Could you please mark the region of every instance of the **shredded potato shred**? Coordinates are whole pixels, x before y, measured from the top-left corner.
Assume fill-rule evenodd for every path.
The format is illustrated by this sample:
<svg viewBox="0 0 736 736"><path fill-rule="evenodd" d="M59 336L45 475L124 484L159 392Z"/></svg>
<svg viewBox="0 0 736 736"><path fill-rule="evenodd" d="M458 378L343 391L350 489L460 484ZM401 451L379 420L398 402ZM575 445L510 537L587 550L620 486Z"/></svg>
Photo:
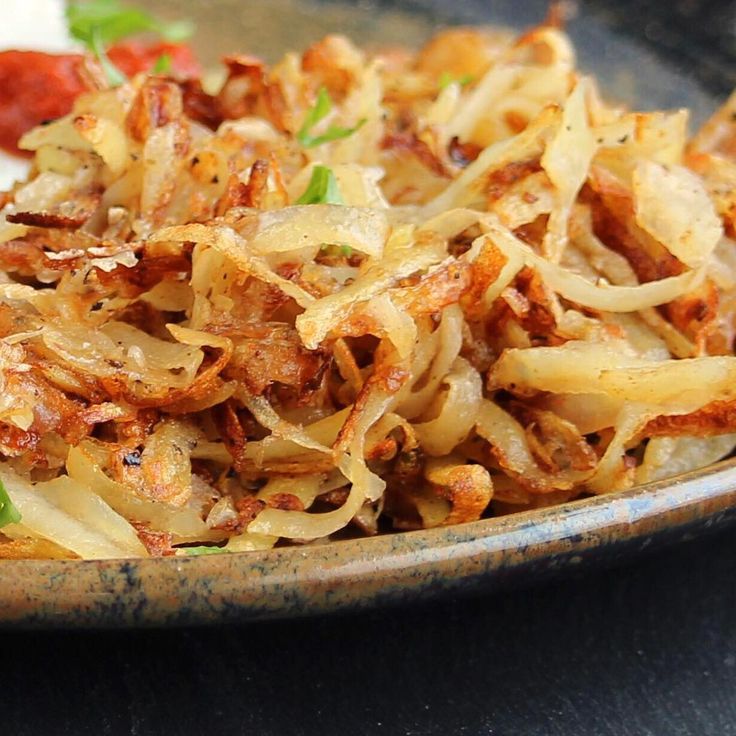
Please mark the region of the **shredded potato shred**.
<svg viewBox="0 0 736 736"><path fill-rule="evenodd" d="M195 82L153 75L80 96L71 115L28 132L19 145L36 153L32 175L0 198L0 479L22 519L1 528L0 556L106 558L249 550L461 523L618 490L710 464L728 455L736 444L736 132L734 98L689 140L686 111L635 113L605 103L593 80L576 71L573 47L560 29L545 24L517 38L498 31L455 29L442 32L417 53L394 50L370 57L340 36L329 37L269 68L249 55L228 57L226 82L212 95ZM340 200L299 204L313 177L327 168ZM304 146L299 134L318 97L332 101Z"/></svg>

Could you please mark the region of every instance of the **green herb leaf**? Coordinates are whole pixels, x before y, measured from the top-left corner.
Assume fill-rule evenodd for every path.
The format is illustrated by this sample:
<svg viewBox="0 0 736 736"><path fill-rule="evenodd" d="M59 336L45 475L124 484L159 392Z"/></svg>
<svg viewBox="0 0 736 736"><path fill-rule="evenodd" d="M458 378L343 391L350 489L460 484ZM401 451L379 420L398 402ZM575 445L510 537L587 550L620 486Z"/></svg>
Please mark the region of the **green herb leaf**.
<svg viewBox="0 0 736 736"><path fill-rule="evenodd" d="M156 33L166 40L172 42L180 42L191 36L194 30L193 24L187 20L168 23L160 21L141 9L126 6L117 0L89 0L85 2L69 2L66 13L70 35L91 47L93 35L97 34L101 42L106 45L135 34L148 31Z"/></svg>
<svg viewBox="0 0 736 736"><path fill-rule="evenodd" d="M451 84L456 83L463 87L471 83L474 79L472 75L467 74L457 78L447 72L443 72L438 79L438 86L440 90L443 90Z"/></svg>
<svg viewBox="0 0 736 736"><path fill-rule="evenodd" d="M152 70L154 74L163 74L167 73L171 70L172 64L172 59L170 55L166 53L159 55L154 65Z"/></svg>
<svg viewBox="0 0 736 736"><path fill-rule="evenodd" d="M319 251L330 257L336 257L340 255L348 258L352 255L353 251L352 247L345 243L321 243Z"/></svg>
<svg viewBox="0 0 736 736"><path fill-rule="evenodd" d="M301 205L318 204L345 204L338 187L337 181L332 170L327 167L320 165L316 165L313 169L310 181L305 191L295 203Z"/></svg>
<svg viewBox="0 0 736 736"><path fill-rule="evenodd" d="M329 126L324 133L316 136L311 133L312 128L327 116L332 108L332 101L326 88L324 86L319 89L317 99L313 108L309 110L301 127L296 136L298 141L302 147L309 148L350 136L361 127L367 120L361 119L355 127L345 128L337 126Z"/></svg>
<svg viewBox="0 0 736 736"><path fill-rule="evenodd" d="M12 502L1 480L0 482L0 528L12 523L17 523L21 521L21 514Z"/></svg>
<svg viewBox="0 0 736 736"><path fill-rule="evenodd" d="M153 32L170 42L180 42L192 35L194 27L190 21L179 21L171 23L164 23L142 10L125 6L117 0L89 0L85 2L70 2L65 11L70 35L84 44L97 56L111 85L120 85L126 80L123 74L114 66L105 53L105 47L128 36L143 32Z"/></svg>
<svg viewBox="0 0 736 736"><path fill-rule="evenodd" d="M299 138L307 135L310 129L328 115L332 108L332 101L326 88L323 85L318 92L317 99L313 108L308 111L302 126L297 136Z"/></svg>
<svg viewBox="0 0 736 736"><path fill-rule="evenodd" d="M213 546L193 546L189 547L181 548L187 556L196 556L218 554L228 553L224 548Z"/></svg>
<svg viewBox="0 0 736 736"><path fill-rule="evenodd" d="M103 44L98 35L94 30L92 34L91 47L92 51L97 57L111 87L119 86L125 83L126 79L125 75L113 64L107 55Z"/></svg>

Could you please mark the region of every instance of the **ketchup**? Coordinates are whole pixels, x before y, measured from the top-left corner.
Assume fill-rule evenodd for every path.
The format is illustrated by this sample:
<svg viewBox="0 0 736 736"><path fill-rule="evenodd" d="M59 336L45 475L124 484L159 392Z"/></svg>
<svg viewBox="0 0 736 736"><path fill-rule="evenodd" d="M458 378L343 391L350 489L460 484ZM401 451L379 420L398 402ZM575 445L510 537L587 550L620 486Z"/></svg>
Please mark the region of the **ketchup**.
<svg viewBox="0 0 736 736"><path fill-rule="evenodd" d="M201 76L202 70L190 47L186 45L162 42L153 44L133 41L114 45L108 49L107 54L116 67L130 78L137 73L151 71L160 57L166 54L171 60L171 71L174 75L188 78Z"/></svg>
<svg viewBox="0 0 736 736"><path fill-rule="evenodd" d="M75 98L87 89L83 71L84 57L79 54L50 54L42 52L9 50L0 52L0 148L16 155L29 156L28 152L20 151L16 144L24 133L39 124L62 116L70 112ZM184 77L199 76L201 69L189 46L165 43L148 44L132 41L112 46L108 51L109 59L127 76L151 70L159 58L165 54L171 58L171 73Z"/></svg>
<svg viewBox="0 0 736 736"><path fill-rule="evenodd" d="M12 50L0 52L0 147L14 154L31 155L16 148L17 140L29 129L45 121L54 119L68 113L75 98L86 89L81 72L83 57L79 55L53 55L41 52Z"/></svg>

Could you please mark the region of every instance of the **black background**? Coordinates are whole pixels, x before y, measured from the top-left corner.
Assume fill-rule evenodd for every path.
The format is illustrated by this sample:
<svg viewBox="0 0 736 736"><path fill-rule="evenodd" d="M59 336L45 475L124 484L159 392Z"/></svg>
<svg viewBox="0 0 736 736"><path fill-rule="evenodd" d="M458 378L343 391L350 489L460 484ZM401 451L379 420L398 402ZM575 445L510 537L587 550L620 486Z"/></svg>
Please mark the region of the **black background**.
<svg viewBox="0 0 736 736"><path fill-rule="evenodd" d="M326 736L458 734L610 736L726 736L736 733L736 531L728 530L611 570L590 570L580 577L495 595L337 617L253 624L230 628L120 632L0 632L0 721L3 733L15 736L128 734L166 736L210 734L318 734ZM612 22L654 44L672 60L687 59L706 86L723 94L736 80L733 2L590 2L606 9Z"/></svg>
<svg viewBox="0 0 736 736"><path fill-rule="evenodd" d="M616 570L590 571L580 578L549 583L543 587L408 608L306 620L270 622L230 628L120 632L0 633L0 716L4 733L15 736L128 734L165 736L223 734L359 736L365 734L551 736L727 736L736 732L736 531L730 529L712 538L696 540Z"/></svg>

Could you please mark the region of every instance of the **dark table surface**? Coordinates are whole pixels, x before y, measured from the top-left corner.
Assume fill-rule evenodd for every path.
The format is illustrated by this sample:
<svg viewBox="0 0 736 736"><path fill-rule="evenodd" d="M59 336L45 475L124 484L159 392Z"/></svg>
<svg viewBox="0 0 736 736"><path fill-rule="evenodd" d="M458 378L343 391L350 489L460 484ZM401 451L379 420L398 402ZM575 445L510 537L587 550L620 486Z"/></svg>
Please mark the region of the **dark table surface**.
<svg viewBox="0 0 736 736"><path fill-rule="evenodd" d="M736 732L736 529L694 541L614 570L591 570L578 578L551 582L541 587L464 600L451 600L415 607L316 619L253 624L236 628L87 633L0 633L0 658L4 674L0 687L0 710L4 733L15 736L128 734L165 736L223 734L358 736L363 734L557 736L727 736Z"/></svg>
<svg viewBox="0 0 736 736"><path fill-rule="evenodd" d="M0 717L4 734L18 736L130 734L163 736L221 734L357 736L363 734L467 734L591 736L726 736L736 733L736 529L697 540L612 570L590 570L575 579L553 581L544 586L471 599L312 620L270 622L233 628L124 632L0 632ZM684 58L710 90L723 95L736 80L734 3L688 0L657 2L589 0L610 15L610 19L681 63Z"/></svg>

